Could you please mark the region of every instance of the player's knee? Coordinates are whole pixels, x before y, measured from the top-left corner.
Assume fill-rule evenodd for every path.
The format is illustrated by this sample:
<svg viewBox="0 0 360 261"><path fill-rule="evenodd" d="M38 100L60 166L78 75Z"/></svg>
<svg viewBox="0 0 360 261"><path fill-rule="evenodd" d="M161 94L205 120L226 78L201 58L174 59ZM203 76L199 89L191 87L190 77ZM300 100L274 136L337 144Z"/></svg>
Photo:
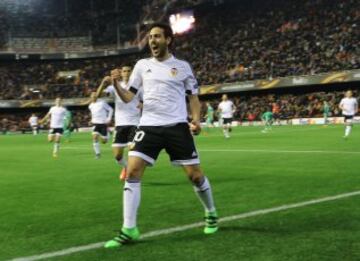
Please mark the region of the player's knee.
<svg viewBox="0 0 360 261"><path fill-rule="evenodd" d="M130 167L128 165L127 172L127 178L130 179L140 179L142 175L142 168L138 166L134 166Z"/></svg>
<svg viewBox="0 0 360 261"><path fill-rule="evenodd" d="M196 184L200 183L203 179L203 174L201 170L199 169L195 169L188 172L188 174L189 180L194 184Z"/></svg>
<svg viewBox="0 0 360 261"><path fill-rule="evenodd" d="M122 154L115 154L114 156L116 161L120 162L121 160L122 162L123 156L122 158Z"/></svg>

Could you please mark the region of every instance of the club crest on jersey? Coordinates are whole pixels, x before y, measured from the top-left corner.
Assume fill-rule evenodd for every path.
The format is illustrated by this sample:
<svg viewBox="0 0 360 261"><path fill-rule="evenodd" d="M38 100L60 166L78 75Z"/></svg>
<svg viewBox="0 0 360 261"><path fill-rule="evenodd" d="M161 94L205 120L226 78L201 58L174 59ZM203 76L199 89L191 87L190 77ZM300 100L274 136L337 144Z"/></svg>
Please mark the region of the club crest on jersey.
<svg viewBox="0 0 360 261"><path fill-rule="evenodd" d="M178 74L178 70L176 68L172 68L170 72L173 77L174 77Z"/></svg>

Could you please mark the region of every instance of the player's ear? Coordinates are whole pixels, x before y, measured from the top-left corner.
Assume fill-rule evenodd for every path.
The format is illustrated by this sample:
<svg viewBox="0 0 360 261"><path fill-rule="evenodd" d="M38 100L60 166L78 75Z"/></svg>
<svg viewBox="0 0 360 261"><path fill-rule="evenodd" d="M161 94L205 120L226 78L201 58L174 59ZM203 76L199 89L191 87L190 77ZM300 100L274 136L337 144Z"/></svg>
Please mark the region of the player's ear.
<svg viewBox="0 0 360 261"><path fill-rule="evenodd" d="M166 37L166 41L168 46L172 45L171 44L172 38L170 37Z"/></svg>

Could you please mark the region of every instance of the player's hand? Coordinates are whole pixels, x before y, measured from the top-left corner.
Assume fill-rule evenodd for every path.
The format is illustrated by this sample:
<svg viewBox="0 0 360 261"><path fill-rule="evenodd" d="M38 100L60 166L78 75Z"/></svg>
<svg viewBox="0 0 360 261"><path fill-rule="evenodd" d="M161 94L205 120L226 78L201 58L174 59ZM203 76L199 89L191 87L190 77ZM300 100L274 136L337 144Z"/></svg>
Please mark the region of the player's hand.
<svg viewBox="0 0 360 261"><path fill-rule="evenodd" d="M195 135L199 135L201 131L201 129L200 122L196 121L191 121L193 122L189 123L189 127L192 134Z"/></svg>
<svg viewBox="0 0 360 261"><path fill-rule="evenodd" d="M105 76L102 81L102 84L107 86L112 84L112 78L109 76Z"/></svg>
<svg viewBox="0 0 360 261"><path fill-rule="evenodd" d="M112 82L115 80L120 80L121 78L121 71L119 69L115 69L111 71L111 74Z"/></svg>

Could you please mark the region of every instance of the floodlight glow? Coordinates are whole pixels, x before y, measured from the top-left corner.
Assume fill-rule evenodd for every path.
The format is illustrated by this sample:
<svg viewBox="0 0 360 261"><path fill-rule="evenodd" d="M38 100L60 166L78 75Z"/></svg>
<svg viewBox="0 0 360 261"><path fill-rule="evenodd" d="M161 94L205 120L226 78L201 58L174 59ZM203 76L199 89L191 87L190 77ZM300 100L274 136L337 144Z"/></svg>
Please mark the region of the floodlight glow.
<svg viewBox="0 0 360 261"><path fill-rule="evenodd" d="M195 19L192 13L193 12L183 12L185 13L181 13L170 15L169 19L170 23L172 29L174 34L181 34L193 28L195 21Z"/></svg>

